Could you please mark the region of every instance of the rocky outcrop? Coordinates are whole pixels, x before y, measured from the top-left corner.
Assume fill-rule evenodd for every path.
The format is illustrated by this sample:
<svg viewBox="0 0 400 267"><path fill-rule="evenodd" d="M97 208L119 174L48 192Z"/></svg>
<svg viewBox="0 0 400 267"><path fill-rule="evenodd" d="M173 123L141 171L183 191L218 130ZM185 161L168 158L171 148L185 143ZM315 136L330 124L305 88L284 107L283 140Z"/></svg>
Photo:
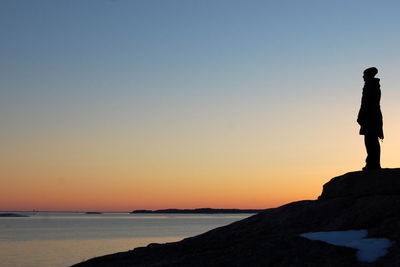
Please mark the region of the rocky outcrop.
<svg viewBox="0 0 400 267"><path fill-rule="evenodd" d="M361 171L348 173L344 175L333 178L323 186L323 191L321 195L318 199L322 200L340 197L348 197L357 198L365 196L378 195L400 195L400 169L380 169L382 170Z"/></svg>
<svg viewBox="0 0 400 267"><path fill-rule="evenodd" d="M365 266L400 266L400 195L395 188L398 184L396 177L400 180L400 171L396 169L386 169L381 171L367 172L353 172L334 178L325 185L322 193L318 200L310 200L294 202L283 206L265 211L245 219L226 226L214 229L206 233L177 242L164 244L151 244L147 247L137 248L133 250L95 258L76 265L81 267L96 266L236 266L295 266L301 267L324 266L328 267ZM371 263L357 262L355 249L332 245L319 241L313 241L300 237L300 234L310 232L351 230L364 229L368 230L368 238L379 237L390 239L393 243L386 255Z"/></svg>

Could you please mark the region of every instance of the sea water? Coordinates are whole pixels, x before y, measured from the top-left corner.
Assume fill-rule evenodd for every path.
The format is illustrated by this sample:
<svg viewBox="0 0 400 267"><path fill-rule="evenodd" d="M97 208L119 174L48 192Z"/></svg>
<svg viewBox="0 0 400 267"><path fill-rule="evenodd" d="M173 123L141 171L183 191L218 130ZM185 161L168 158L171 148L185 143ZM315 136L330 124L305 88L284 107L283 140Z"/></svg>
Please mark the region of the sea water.
<svg viewBox="0 0 400 267"><path fill-rule="evenodd" d="M0 267L65 267L97 256L130 250L136 247L145 246L150 243L162 243L178 241L186 237L193 236L247 217L252 214L214 214L210 215L200 214L143 214L113 213L95 214L41 212L33 214L25 213L31 217L0 217Z"/></svg>

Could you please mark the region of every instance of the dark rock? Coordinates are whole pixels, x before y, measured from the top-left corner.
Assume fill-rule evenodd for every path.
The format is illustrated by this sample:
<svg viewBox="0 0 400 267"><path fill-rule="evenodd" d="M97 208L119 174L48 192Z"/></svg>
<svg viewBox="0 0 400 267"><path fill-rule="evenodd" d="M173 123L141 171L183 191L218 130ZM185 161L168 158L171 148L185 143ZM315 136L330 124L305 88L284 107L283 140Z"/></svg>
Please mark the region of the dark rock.
<svg viewBox="0 0 400 267"><path fill-rule="evenodd" d="M226 226L214 229L206 233L177 242L164 244L152 244L146 247L135 249L131 251L98 257L76 265L80 267L96 266L100 267L111 266L236 266L313 267L388 266L400 266L400 194L396 190L397 182L396 177L400 180L400 173L398 169L375 172L354 172L333 179L324 187L324 191L318 200L298 201L276 208L267 210L258 214ZM364 229L368 230L368 237L378 237L387 238L394 242L387 254L373 263L362 263L357 261L355 256L356 250L350 248L331 245L320 241L312 241L298 236L303 233L325 231L353 230Z"/></svg>
<svg viewBox="0 0 400 267"><path fill-rule="evenodd" d="M328 183L323 186L323 191L321 195L318 199L322 200L339 197L351 197L355 198L364 196L375 195L400 195L400 169L380 169L382 170L361 171L348 173L344 175L333 178Z"/></svg>

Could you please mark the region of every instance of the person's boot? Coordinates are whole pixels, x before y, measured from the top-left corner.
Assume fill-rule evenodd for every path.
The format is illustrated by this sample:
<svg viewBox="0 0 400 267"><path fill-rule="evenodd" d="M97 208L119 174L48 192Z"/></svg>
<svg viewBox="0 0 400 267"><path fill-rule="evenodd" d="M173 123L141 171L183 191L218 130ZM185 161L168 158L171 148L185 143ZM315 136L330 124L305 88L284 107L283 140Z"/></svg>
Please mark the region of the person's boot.
<svg viewBox="0 0 400 267"><path fill-rule="evenodd" d="M370 166L372 165L367 165L361 169L364 171L377 170L381 169L381 166L380 165Z"/></svg>

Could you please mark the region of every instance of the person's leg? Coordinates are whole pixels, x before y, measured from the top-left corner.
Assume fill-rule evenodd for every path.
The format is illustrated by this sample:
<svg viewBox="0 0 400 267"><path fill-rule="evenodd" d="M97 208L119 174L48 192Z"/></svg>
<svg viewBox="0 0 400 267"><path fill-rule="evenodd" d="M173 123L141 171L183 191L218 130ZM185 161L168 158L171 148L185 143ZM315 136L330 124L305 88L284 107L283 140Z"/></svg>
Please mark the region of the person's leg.
<svg viewBox="0 0 400 267"><path fill-rule="evenodd" d="M373 169L380 168L380 148L379 139L377 136L373 135L365 135L364 139L367 152L366 164L366 168Z"/></svg>
<svg viewBox="0 0 400 267"><path fill-rule="evenodd" d="M362 169L364 170L369 167L371 159L370 158L370 150L371 150L370 148L369 139L367 135L364 135L364 142L366 150L367 155L365 161L365 167Z"/></svg>
<svg viewBox="0 0 400 267"><path fill-rule="evenodd" d="M380 147L379 138L377 137L375 137L374 142L374 148L375 146L374 150L376 154L375 163L376 161L376 167L380 169L381 168L380 159L381 150Z"/></svg>

